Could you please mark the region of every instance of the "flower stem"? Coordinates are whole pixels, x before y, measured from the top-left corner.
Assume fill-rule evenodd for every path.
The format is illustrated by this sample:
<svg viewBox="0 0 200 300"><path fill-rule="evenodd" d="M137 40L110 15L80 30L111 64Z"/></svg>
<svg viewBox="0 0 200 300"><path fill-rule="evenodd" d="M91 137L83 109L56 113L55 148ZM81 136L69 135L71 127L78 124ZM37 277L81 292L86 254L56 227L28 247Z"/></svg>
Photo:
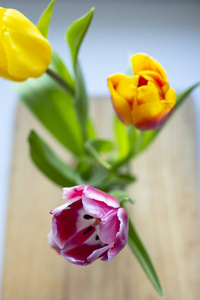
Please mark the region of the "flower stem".
<svg viewBox="0 0 200 300"><path fill-rule="evenodd" d="M59 75L54 71L53 70L48 68L46 71L47 74L61 86L70 96L74 96L74 92L75 93L73 88L67 84L67 82Z"/></svg>

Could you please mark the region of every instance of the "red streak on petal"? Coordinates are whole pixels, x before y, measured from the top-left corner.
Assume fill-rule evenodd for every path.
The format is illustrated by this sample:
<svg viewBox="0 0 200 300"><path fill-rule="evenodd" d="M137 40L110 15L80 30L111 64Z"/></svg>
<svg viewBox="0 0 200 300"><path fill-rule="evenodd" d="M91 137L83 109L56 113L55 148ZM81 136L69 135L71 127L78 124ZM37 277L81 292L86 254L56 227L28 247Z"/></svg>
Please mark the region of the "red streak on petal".
<svg viewBox="0 0 200 300"><path fill-rule="evenodd" d="M53 223L53 229L56 228L57 233L56 235L61 241L66 242L76 231L76 220L78 216L78 215L77 211L69 209L65 209L67 210L63 210L62 212L55 215L54 214ZM54 234L54 230L53 231L53 235Z"/></svg>
<svg viewBox="0 0 200 300"><path fill-rule="evenodd" d="M88 239L89 239L91 235L95 232L96 229L94 227L90 229L87 233L87 229L91 226L89 224L89 226L74 234L74 235L67 245L69 246L70 244L77 245L83 244Z"/></svg>
<svg viewBox="0 0 200 300"><path fill-rule="evenodd" d="M82 200L79 200L75 202L70 205L69 207L73 208L72 209L77 211L83 207L82 202Z"/></svg>
<svg viewBox="0 0 200 300"><path fill-rule="evenodd" d="M63 254L73 258L76 260L77 260L77 264L88 264L87 257L94 251L102 247L100 244L96 245L89 245L83 244L76 247L65 252L64 250L63 253Z"/></svg>
<svg viewBox="0 0 200 300"><path fill-rule="evenodd" d="M138 87L145 86L147 85L148 81L149 80L147 80L141 76L140 75L138 83Z"/></svg>

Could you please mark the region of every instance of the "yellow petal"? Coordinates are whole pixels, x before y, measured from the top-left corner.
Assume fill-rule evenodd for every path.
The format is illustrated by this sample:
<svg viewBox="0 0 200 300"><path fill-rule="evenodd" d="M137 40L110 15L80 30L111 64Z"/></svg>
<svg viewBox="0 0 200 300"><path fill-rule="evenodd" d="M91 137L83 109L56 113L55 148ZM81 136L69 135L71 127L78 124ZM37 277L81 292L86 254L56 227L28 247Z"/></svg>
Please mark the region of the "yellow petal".
<svg viewBox="0 0 200 300"><path fill-rule="evenodd" d="M132 115L133 123L135 127L141 130L153 130L157 129L163 124L170 113L172 109L169 104L166 103L164 99L162 101L146 103L138 106L132 111Z"/></svg>
<svg viewBox="0 0 200 300"><path fill-rule="evenodd" d="M122 97L124 98L131 104L133 103L137 93L137 88L134 84L130 84L127 80L122 79L119 83L116 88L116 92Z"/></svg>
<svg viewBox="0 0 200 300"><path fill-rule="evenodd" d="M165 99L169 105L170 107L174 107L176 100L176 96L175 91L171 88L169 89L168 90L166 94Z"/></svg>
<svg viewBox="0 0 200 300"><path fill-rule="evenodd" d="M135 54L131 59L132 64L134 73L135 75L139 75L140 72L149 70L150 71L154 71L160 74L163 79L164 82L168 82L167 76L163 68L162 67L154 58L150 57L146 54Z"/></svg>
<svg viewBox="0 0 200 300"><path fill-rule="evenodd" d="M156 85L151 82L147 82L149 83L145 86L142 86L138 88L137 99L137 104L139 105L145 103L152 102L156 102L160 101L159 90L156 86Z"/></svg>
<svg viewBox="0 0 200 300"><path fill-rule="evenodd" d="M7 60L7 64L8 72L11 76L18 77L22 79L26 79L30 77L38 77L42 75L46 70L51 60L51 48L48 42L41 34L35 25L34 25L23 15L19 12L15 10L11 9L7 9L4 15L3 19L4 25L2 33L2 41L6 56Z"/></svg>
<svg viewBox="0 0 200 300"><path fill-rule="evenodd" d="M130 105L126 99L121 96L116 92L115 87L117 87L118 84L120 79L126 77L125 75L119 74L115 74L117 75L113 75L108 78L108 87L110 91L113 104L115 110L117 114L120 119L124 124L129 125L132 123L131 113L131 109Z"/></svg>
<svg viewBox="0 0 200 300"><path fill-rule="evenodd" d="M132 109L132 117L133 123L138 129L143 130L154 130L160 127L165 121L171 112L174 106L175 102L175 93L173 89L169 89L166 95L166 99L160 99L159 90L153 83L149 82L147 86L142 86L138 88L137 101L138 105Z"/></svg>
<svg viewBox="0 0 200 300"><path fill-rule="evenodd" d="M161 88L167 84L168 86L168 82L166 82L164 81L162 76L158 73L154 71L150 70L146 70L148 71L140 71L139 74L141 76L147 80L148 81L154 82L153 83Z"/></svg>
<svg viewBox="0 0 200 300"><path fill-rule="evenodd" d="M6 9L0 8L0 74L1 72L6 74L7 70L7 68L6 57L5 52L3 48L2 41L2 29L4 25L3 22L3 18L4 14L6 11Z"/></svg>
<svg viewBox="0 0 200 300"><path fill-rule="evenodd" d="M116 89L118 85L121 81L123 81L127 82L128 85L132 86L137 87L138 81L138 76L130 77L123 74L116 74L109 76L108 79L109 80L112 82L114 88Z"/></svg>
<svg viewBox="0 0 200 300"><path fill-rule="evenodd" d="M13 80L19 80L19 78L14 78L16 77L11 76L8 74L7 65L7 60L4 48L3 49L2 38L2 29L4 26L3 18L6 11L6 9L0 7L0 76L6 79Z"/></svg>

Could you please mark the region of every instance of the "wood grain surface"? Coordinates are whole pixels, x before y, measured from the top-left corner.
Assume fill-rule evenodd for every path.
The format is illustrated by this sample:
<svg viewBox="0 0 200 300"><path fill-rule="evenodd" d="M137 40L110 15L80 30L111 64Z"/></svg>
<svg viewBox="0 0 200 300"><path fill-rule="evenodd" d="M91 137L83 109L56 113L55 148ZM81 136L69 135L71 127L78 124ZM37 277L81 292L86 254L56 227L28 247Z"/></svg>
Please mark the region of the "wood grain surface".
<svg viewBox="0 0 200 300"><path fill-rule="evenodd" d="M51 226L51 217L48 212L53 208L62 204L62 190L51 182L38 171L29 158L27 138L30 129L35 129L50 142L54 149L58 150L61 156L73 164L73 159L61 148L57 146L55 142L37 122L26 108L19 104L17 116L12 168L7 226L3 279L2 300L100 300L104 299L113 300L154 300L161 299L152 286L130 250L128 246L115 258L109 264L98 260L92 266L82 267L71 264L58 255L47 243L47 235ZM166 300L200 300L200 275L197 184L197 160L193 104L189 98L169 122L155 142L139 157L132 163L132 167L139 180L127 190L137 203L130 208L134 222L151 256L160 277ZM109 99L92 99L91 104L91 112L101 136L106 138L112 135L112 109Z"/></svg>

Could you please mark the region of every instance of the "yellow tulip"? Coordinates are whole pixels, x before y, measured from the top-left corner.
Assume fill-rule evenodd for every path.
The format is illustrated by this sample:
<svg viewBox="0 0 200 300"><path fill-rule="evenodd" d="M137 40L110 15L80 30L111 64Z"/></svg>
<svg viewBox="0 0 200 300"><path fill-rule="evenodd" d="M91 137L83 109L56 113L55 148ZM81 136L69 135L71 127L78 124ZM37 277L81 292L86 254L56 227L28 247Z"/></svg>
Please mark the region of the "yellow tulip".
<svg viewBox="0 0 200 300"><path fill-rule="evenodd" d="M167 76L164 70L158 62L154 59L145 54L136 54L131 59L134 75L132 78L122 74L117 74L113 75L108 78L108 87L110 91L114 108L120 120L127 126L132 124L137 128L141 130L154 130L160 128L169 116L174 108L176 97L174 90L169 87Z"/></svg>
<svg viewBox="0 0 200 300"><path fill-rule="evenodd" d="M51 61L51 57L52 53L50 44L48 42L42 35L35 25L28 20L25 16L18 11L13 9L6 9L0 7L0 76L6 79L17 81L23 81L30 77L36 78L41 76L46 70Z"/></svg>

